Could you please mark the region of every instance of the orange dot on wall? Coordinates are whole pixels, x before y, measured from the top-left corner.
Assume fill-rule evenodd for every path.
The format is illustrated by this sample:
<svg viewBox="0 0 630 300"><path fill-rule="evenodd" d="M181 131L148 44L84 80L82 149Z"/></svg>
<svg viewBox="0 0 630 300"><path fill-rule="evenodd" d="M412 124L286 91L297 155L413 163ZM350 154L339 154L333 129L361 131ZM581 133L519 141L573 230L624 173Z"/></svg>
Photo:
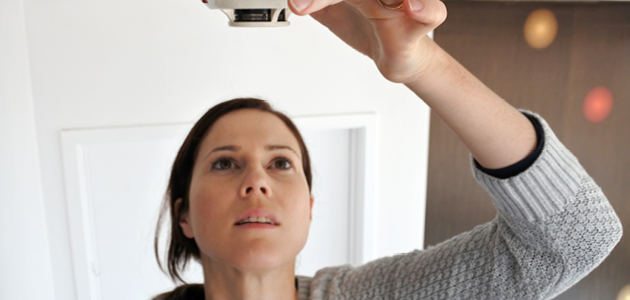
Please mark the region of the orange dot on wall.
<svg viewBox="0 0 630 300"><path fill-rule="evenodd" d="M583 110L585 118L590 122L594 123L598 123L604 120L608 117L612 110L613 102L613 98L611 93L607 87L599 86L592 89L587 95L584 101L583 106Z"/></svg>

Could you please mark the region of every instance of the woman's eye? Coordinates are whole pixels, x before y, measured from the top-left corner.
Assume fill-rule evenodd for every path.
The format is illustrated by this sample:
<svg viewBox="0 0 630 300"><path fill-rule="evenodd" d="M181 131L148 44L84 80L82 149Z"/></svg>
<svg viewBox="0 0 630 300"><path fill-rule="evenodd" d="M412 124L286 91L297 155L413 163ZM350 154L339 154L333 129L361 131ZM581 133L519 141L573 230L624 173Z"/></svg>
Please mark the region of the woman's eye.
<svg viewBox="0 0 630 300"><path fill-rule="evenodd" d="M272 168L277 169L290 169L292 166L291 162L287 159L281 158L280 159L276 159L272 164Z"/></svg>
<svg viewBox="0 0 630 300"><path fill-rule="evenodd" d="M228 159L220 159L212 164L212 169L221 170L225 170L234 168L235 166L234 162Z"/></svg>

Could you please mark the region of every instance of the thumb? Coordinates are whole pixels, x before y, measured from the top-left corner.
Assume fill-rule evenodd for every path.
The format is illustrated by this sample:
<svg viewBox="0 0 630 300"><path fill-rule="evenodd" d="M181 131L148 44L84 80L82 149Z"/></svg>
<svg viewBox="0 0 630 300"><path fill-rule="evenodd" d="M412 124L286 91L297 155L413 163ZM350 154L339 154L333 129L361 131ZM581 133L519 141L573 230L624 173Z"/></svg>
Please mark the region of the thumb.
<svg viewBox="0 0 630 300"><path fill-rule="evenodd" d="M441 0L405 0L403 7L406 15L417 22L423 24L426 29L423 30L425 34L436 28L445 21L447 14L446 6Z"/></svg>

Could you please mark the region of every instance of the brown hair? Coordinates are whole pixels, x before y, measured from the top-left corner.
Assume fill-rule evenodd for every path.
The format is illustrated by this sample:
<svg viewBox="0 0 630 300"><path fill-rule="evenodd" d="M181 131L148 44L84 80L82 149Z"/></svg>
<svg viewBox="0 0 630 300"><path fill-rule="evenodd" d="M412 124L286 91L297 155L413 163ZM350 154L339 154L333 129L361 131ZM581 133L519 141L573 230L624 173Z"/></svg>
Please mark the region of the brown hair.
<svg viewBox="0 0 630 300"><path fill-rule="evenodd" d="M266 101L252 98L238 98L218 104L208 110L197 122L191 130L180 148L173 164L166 194L162 204L154 239L154 247L156 258L161 269L167 273L174 282L179 281L184 282L179 273L184 270L191 257L200 259L199 249L194 239L187 238L179 225L180 216L189 210L189 191L194 163L202 141L216 121L228 113L242 109L253 109L273 114L282 120L295 137L299 145L302 156L302 165L310 192L312 185L312 178L308 151L299 131L292 121L284 114L273 109ZM166 271L161 262L158 246L161 224L168 210L170 217L170 237L168 241L168 249L166 257L167 265ZM175 209L176 199L182 199L179 209Z"/></svg>

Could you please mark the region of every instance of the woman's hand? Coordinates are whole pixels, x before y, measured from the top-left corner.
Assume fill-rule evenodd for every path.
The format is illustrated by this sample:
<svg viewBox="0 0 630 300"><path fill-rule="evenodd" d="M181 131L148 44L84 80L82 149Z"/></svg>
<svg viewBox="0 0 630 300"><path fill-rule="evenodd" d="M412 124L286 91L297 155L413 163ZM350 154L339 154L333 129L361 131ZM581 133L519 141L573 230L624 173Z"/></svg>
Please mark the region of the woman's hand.
<svg viewBox="0 0 630 300"><path fill-rule="evenodd" d="M383 76L393 82L408 84L419 77L432 61L432 50L436 47L430 47L431 42L426 35L442 23L446 17L446 7L440 0L403 0L401 9L389 10L383 7L375 0L290 0L289 4L293 12L299 15L304 15L308 14L328 28L345 42L357 50L373 59ZM389 3L396 0L382 0L386 4L395 6L399 3Z"/></svg>

